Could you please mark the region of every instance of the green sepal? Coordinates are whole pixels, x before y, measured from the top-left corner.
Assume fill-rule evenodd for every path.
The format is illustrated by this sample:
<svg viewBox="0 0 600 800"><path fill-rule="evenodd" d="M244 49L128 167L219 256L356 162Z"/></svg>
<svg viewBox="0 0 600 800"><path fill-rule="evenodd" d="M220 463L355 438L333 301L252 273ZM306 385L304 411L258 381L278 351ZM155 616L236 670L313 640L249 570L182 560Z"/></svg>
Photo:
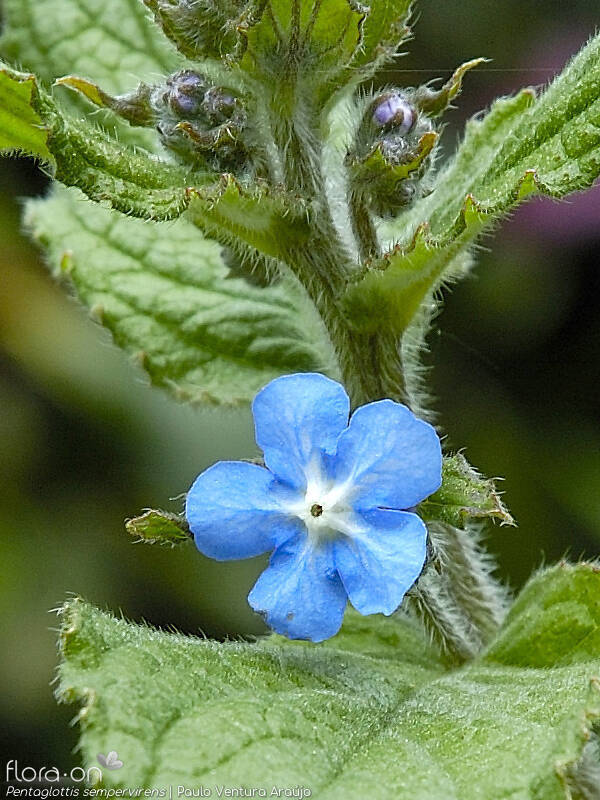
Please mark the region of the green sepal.
<svg viewBox="0 0 600 800"><path fill-rule="evenodd" d="M410 34L410 30L406 24L410 16L414 0L371 0L368 13L363 25L361 47L354 60L353 66L362 65L374 68L379 67L392 60L397 55L399 46Z"/></svg>
<svg viewBox="0 0 600 800"><path fill-rule="evenodd" d="M253 11L247 13L239 28L243 40L240 59L242 69L272 89L274 80L279 88L277 96L285 100L286 92L281 89L289 86L287 93L291 103L295 101L295 88L299 83L310 84L314 96L326 97L329 92L323 89L336 78L336 88L340 88L340 76L350 65L361 44L363 23L368 9L352 0L262 0ZM281 107L280 112L286 115L287 110Z"/></svg>
<svg viewBox="0 0 600 800"><path fill-rule="evenodd" d="M437 117L444 113L456 97L461 91L463 79L466 73L472 69L487 61L485 58L477 58L464 63L456 69L452 76L439 90L435 90L427 86L423 86L416 90L413 98L416 105L421 111L431 117Z"/></svg>
<svg viewBox="0 0 600 800"><path fill-rule="evenodd" d="M346 159L353 191L363 199L376 214L386 214L407 202L402 196L403 182L410 178L421 178L440 135L434 131L428 131L422 135L413 151L406 154L401 163L391 162L386 156L381 143L376 144L368 155L363 158L352 156Z"/></svg>
<svg viewBox="0 0 600 800"><path fill-rule="evenodd" d="M155 125L156 115L150 104L151 87L147 84L141 83L136 90L125 95L113 96L104 91L101 87L88 79L73 75L68 75L57 79L54 85L65 86L81 94L98 107L109 109L132 125L146 127Z"/></svg>
<svg viewBox="0 0 600 800"><path fill-rule="evenodd" d="M458 528L464 529L467 522L472 519L494 519L505 525L514 525L514 520L504 505L497 491L493 480L483 478L468 462L461 453L444 457L442 467L442 485L438 490L418 506L418 513L426 522L435 521L446 523Z"/></svg>
<svg viewBox="0 0 600 800"><path fill-rule="evenodd" d="M141 515L127 520L125 524L126 532L140 542L147 544L153 544L175 546L189 542L192 536L184 516L164 511L149 509Z"/></svg>
<svg viewBox="0 0 600 800"><path fill-rule="evenodd" d="M37 98L38 89L35 76L0 67L0 154L17 152L35 157L49 164L54 164L54 158L48 147L49 129L36 109L38 105Z"/></svg>

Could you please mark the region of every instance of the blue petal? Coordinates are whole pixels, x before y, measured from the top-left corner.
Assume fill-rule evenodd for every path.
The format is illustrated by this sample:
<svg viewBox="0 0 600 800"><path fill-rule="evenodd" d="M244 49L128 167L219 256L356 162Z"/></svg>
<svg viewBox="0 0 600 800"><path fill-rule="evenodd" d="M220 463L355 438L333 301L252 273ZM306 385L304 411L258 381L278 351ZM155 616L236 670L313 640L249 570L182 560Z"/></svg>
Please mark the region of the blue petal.
<svg viewBox="0 0 600 800"><path fill-rule="evenodd" d="M300 521L287 515L280 504L289 497L291 490L280 485L268 470L255 464L240 462L219 462L208 469L197 478L186 497L186 517L198 548L204 555L217 560L241 559L252 557L268 551L295 534Z"/></svg>
<svg viewBox="0 0 600 800"><path fill-rule="evenodd" d="M273 630L291 639L307 639L317 642L325 640L337 633L341 625L347 600L346 592L333 565L332 543L325 543L315 546L310 543L305 531L276 549L271 557L270 565L260 576L248 597L248 601L253 608L264 615L267 623Z"/></svg>
<svg viewBox="0 0 600 800"><path fill-rule="evenodd" d="M322 375L314 373L288 375L273 380L256 395L253 406L257 443L263 451L266 465L281 480L292 486L302 489L306 487L305 469L315 459L320 463L323 453L333 454L337 439L348 423L349 399L343 387Z"/></svg>
<svg viewBox="0 0 600 800"><path fill-rule="evenodd" d="M334 544L335 564L353 606L362 614L382 613L388 615L397 609L407 591L414 583L420 574L425 563L427 532L423 522L415 513L387 510L375 510L357 515L362 530L351 537L336 540Z"/></svg>
<svg viewBox="0 0 600 800"><path fill-rule="evenodd" d="M438 489L441 484L441 468L442 458L440 441L433 427L417 417L405 406L390 400L383 400L363 406L355 411L346 430L340 436L335 460L332 467L336 481L354 483L356 488L352 501L354 508L367 510L379 506L396 509L407 509L416 505Z"/></svg>

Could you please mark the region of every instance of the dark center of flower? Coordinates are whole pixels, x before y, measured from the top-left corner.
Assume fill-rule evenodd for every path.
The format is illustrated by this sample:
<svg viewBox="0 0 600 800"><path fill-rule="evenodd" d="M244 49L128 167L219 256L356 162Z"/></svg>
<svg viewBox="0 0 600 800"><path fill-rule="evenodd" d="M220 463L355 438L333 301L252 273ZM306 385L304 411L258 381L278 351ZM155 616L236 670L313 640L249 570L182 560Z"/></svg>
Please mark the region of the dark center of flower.
<svg viewBox="0 0 600 800"><path fill-rule="evenodd" d="M323 513L323 508L320 504L314 503L316 504L313 504L310 510L311 515L316 518L316 517L320 517Z"/></svg>

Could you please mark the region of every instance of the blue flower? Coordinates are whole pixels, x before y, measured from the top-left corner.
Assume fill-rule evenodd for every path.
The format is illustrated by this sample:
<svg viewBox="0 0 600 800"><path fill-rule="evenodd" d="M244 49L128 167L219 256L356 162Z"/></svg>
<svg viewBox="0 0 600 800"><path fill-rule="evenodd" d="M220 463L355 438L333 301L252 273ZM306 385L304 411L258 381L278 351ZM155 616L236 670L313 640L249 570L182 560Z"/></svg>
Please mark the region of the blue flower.
<svg viewBox="0 0 600 800"><path fill-rule="evenodd" d="M200 474L187 495L186 516L199 551L216 560L244 559L273 550L268 568L259 577L248 597L251 607L263 614L270 628L290 638L321 641L334 635L340 628L348 599L361 614L393 613L422 570L425 561L427 532L423 521L411 509L441 486L441 445L435 430L403 405L386 399L357 408L348 422L350 406L344 387L320 374L294 374L275 379L257 394L253 406L257 443L263 451L265 467L245 462L219 462Z"/></svg>

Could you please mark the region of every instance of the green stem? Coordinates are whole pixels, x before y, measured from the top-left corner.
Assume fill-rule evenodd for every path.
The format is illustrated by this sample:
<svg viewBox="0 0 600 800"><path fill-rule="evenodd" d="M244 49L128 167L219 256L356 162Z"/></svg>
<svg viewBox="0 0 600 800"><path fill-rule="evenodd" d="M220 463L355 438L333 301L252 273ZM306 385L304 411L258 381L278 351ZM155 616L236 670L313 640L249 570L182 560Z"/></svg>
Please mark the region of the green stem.
<svg viewBox="0 0 600 800"><path fill-rule="evenodd" d="M482 647L482 640L472 623L456 604L452 597L448 580L443 574L439 574L428 568L408 594L405 603L407 610L419 619L432 640L449 659L458 664L463 663L475 657Z"/></svg>
<svg viewBox="0 0 600 800"><path fill-rule="evenodd" d="M464 530L439 522L433 522L428 525L430 536L442 573L447 576L452 596L458 607L462 609L478 632L484 645L493 638L504 619L508 606L508 591L492 576L495 566L492 557L481 547L481 535L479 527L470 524Z"/></svg>
<svg viewBox="0 0 600 800"><path fill-rule="evenodd" d="M358 245L360 258L363 263L377 257L380 251L377 233L370 214L364 203L355 192L350 192L348 199L349 211L354 235Z"/></svg>
<svg viewBox="0 0 600 800"><path fill-rule="evenodd" d="M395 336L384 334L365 334L357 331L351 326L339 300L343 290L356 268L347 254L327 213L319 214L321 228L311 239L307 246L290 251L285 260L307 292L322 318L335 351L344 383L349 393L353 407L384 398L405 402L405 396L400 353Z"/></svg>

